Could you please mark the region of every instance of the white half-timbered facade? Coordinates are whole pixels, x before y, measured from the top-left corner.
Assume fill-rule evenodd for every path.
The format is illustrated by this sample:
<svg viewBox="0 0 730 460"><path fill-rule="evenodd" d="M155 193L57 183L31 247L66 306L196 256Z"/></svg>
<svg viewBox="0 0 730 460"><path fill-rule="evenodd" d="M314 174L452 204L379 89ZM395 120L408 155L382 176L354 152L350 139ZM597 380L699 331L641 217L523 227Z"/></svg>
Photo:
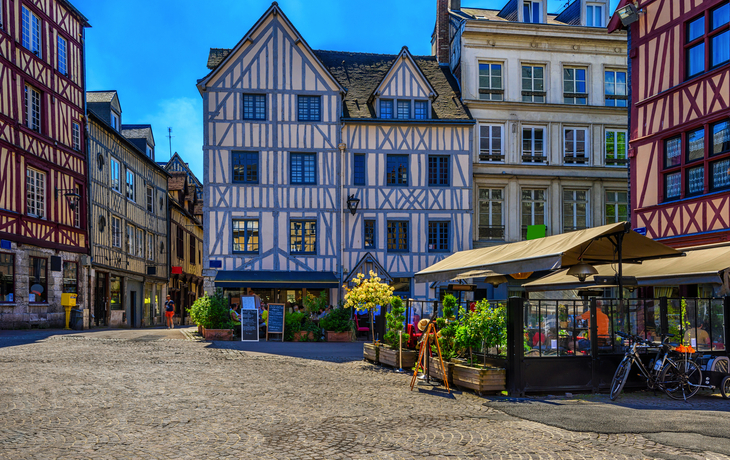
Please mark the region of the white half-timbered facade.
<svg viewBox="0 0 730 460"><path fill-rule="evenodd" d="M208 65L213 71L198 83L204 106L204 267L209 289L223 287L232 298L252 292L269 301L299 303L302 296L329 288L330 304L340 297L339 288L366 254L377 259L397 285L399 294L415 298L432 298L427 286L413 286L411 275L453 251L467 249L471 245L470 157L472 120L461 105L455 80L430 57L412 57L405 47L399 55L380 55L312 50L275 3L233 49L211 49ZM429 227L434 232L429 243Z"/></svg>

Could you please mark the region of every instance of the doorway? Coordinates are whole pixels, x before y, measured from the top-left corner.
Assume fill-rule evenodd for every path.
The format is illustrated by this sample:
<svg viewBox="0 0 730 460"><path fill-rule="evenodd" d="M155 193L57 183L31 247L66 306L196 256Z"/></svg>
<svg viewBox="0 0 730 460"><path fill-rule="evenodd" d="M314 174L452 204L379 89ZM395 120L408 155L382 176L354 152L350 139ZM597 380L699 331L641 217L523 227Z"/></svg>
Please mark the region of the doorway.
<svg viewBox="0 0 730 460"><path fill-rule="evenodd" d="M137 322L137 291L130 291L130 326L134 328L134 327L138 327Z"/></svg>
<svg viewBox="0 0 730 460"><path fill-rule="evenodd" d="M107 309L107 302L108 298L107 293L107 274L97 272L96 277L95 289L94 320L95 326L108 326L107 318L108 314Z"/></svg>

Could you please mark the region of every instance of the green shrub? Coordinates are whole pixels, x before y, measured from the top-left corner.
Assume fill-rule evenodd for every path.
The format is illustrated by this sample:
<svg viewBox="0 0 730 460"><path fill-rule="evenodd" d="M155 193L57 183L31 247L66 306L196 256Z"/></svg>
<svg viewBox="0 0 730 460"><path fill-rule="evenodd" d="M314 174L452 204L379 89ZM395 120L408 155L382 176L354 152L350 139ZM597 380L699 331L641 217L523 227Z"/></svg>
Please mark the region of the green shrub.
<svg viewBox="0 0 730 460"><path fill-rule="evenodd" d="M399 345L399 332L404 330L404 324L405 320L403 303L401 297L394 296L391 300L391 311L386 314L386 323L387 331L383 338L383 342L391 346L391 348L397 349ZM403 344L408 342L410 335L403 332L401 342Z"/></svg>
<svg viewBox="0 0 730 460"><path fill-rule="evenodd" d="M197 325L203 326L207 329L229 329L233 327L233 323L231 320L228 299L223 295L222 290L218 289L213 296L205 295L197 299L194 303L187 311L192 321Z"/></svg>
<svg viewBox="0 0 730 460"><path fill-rule="evenodd" d="M351 308L335 308L323 318L321 319L319 324L325 331L338 332L344 332L354 330L354 323L351 317Z"/></svg>
<svg viewBox="0 0 730 460"><path fill-rule="evenodd" d="M328 300L327 291L321 291L319 298L309 293L303 300L303 305L307 313L316 313L318 314L320 310L326 309L329 305Z"/></svg>
<svg viewBox="0 0 730 460"><path fill-rule="evenodd" d="M285 340L293 340L294 333L302 331L304 324L307 319L307 314L298 312L294 312L292 313L287 313L285 316Z"/></svg>

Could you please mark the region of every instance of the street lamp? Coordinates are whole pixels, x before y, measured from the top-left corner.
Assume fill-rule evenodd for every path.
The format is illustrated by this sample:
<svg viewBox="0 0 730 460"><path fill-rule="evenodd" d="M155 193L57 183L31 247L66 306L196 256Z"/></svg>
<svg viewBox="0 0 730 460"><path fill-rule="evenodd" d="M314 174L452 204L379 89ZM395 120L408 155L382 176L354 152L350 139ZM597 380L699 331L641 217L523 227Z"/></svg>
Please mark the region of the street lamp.
<svg viewBox="0 0 730 460"><path fill-rule="evenodd" d="M356 212L360 202L360 199L356 198L354 194L353 195L349 195L347 201L347 207L350 211L353 216Z"/></svg>
<svg viewBox="0 0 730 460"><path fill-rule="evenodd" d="M76 189L63 189L55 188L55 197L57 201L59 194L63 193L63 195L69 199L69 206L72 210L76 208L78 201L81 197L78 193Z"/></svg>

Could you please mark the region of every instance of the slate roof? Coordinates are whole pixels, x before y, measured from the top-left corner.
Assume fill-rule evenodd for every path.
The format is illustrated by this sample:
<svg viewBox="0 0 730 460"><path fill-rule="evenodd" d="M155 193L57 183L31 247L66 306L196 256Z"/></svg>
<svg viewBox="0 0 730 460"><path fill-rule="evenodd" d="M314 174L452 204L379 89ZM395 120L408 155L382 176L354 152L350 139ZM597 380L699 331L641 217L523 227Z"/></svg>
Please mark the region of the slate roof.
<svg viewBox="0 0 730 460"><path fill-rule="evenodd" d="M111 103L113 99L116 94L116 91L87 91L86 93L87 103Z"/></svg>
<svg viewBox="0 0 730 460"><path fill-rule="evenodd" d="M136 124L132 125L124 124L121 127L121 131L124 136L130 139L145 139L150 146L154 147L155 143L153 137L151 125L147 124Z"/></svg>
<svg viewBox="0 0 730 460"><path fill-rule="evenodd" d="M452 11L452 14L455 14L460 17L468 19L474 19L499 22L514 22L499 16L500 10L477 8L463 7L458 11ZM555 25L566 25L565 23L556 20L557 14L547 13L547 23ZM458 14L460 12L463 14Z"/></svg>
<svg viewBox="0 0 730 460"><path fill-rule="evenodd" d="M232 51L231 49L215 48L211 48L210 51L208 60L207 67L212 70L216 68L230 53Z"/></svg>

